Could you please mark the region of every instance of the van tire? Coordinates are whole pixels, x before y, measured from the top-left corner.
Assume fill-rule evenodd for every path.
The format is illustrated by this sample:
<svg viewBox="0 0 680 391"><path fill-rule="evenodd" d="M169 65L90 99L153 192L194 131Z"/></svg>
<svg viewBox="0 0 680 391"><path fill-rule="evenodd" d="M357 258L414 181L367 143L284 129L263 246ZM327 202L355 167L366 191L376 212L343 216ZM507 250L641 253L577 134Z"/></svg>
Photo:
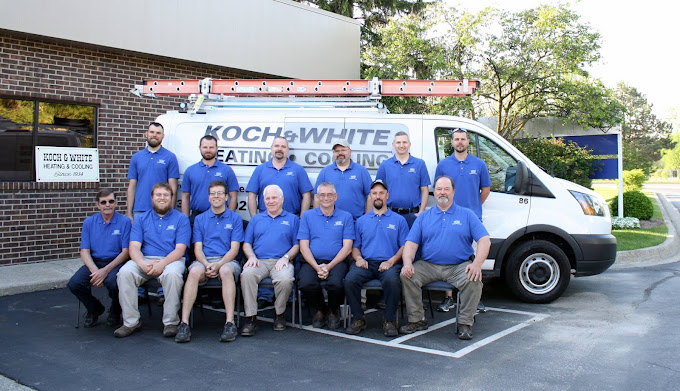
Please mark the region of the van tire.
<svg viewBox="0 0 680 391"><path fill-rule="evenodd" d="M564 252L556 245L548 241L542 240L532 240L521 244L513 250L508 259L508 263L504 275L505 282L511 291L519 300L529 303L549 303L560 297L566 289L570 280L570 267L568 259Z"/></svg>

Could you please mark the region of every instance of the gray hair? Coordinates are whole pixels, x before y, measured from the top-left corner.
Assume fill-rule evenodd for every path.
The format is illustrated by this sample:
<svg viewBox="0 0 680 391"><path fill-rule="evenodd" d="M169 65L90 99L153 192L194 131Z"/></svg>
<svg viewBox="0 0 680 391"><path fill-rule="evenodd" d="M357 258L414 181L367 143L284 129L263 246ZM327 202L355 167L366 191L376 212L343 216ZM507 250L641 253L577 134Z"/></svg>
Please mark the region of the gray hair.
<svg viewBox="0 0 680 391"><path fill-rule="evenodd" d="M320 183L316 190L317 190L317 194L318 192L320 187L324 186L325 187L329 187L332 189L333 193L336 193L336 189L334 184L331 182L324 182Z"/></svg>
<svg viewBox="0 0 680 391"><path fill-rule="evenodd" d="M274 191L279 197L283 198L284 195L282 190L279 186L275 184L271 184L271 185L266 186L263 191L263 197L267 192L269 190Z"/></svg>

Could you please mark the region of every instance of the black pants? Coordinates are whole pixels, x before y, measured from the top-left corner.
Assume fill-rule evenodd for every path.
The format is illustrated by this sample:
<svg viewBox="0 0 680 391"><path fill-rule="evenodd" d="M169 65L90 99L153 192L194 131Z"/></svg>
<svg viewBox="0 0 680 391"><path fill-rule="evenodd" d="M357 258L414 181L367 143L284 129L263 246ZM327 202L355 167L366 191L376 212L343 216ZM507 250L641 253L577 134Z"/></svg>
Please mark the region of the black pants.
<svg viewBox="0 0 680 391"><path fill-rule="evenodd" d="M326 280L319 279L316 270L306 262L301 265L299 277L300 288L309 306L316 311L325 309L322 287L326 289L328 294L328 306L330 312L337 312L344 299L344 278L347 273L347 263L343 261L334 266L330 271ZM325 260L316 260L320 264L327 264L331 261Z"/></svg>

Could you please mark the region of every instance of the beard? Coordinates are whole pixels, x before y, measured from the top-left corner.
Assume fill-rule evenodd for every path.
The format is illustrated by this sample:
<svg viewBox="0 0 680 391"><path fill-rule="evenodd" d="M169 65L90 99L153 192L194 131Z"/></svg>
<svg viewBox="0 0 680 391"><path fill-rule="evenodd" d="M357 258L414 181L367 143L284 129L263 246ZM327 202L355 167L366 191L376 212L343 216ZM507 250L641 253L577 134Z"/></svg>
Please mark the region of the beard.
<svg viewBox="0 0 680 391"><path fill-rule="evenodd" d="M438 204L443 205L445 205L449 203L450 199L446 196L441 196L437 198L437 200Z"/></svg>
<svg viewBox="0 0 680 391"><path fill-rule="evenodd" d="M162 216L167 214L170 210L171 209L170 204L165 205L167 206L162 207L155 204L153 204L153 210L158 214Z"/></svg>
<svg viewBox="0 0 680 391"><path fill-rule="evenodd" d="M455 148L454 146L454 150L458 153L462 153L466 151L467 149L467 147L460 146L456 146Z"/></svg>
<svg viewBox="0 0 680 391"><path fill-rule="evenodd" d="M150 147L155 148L161 144L161 141L155 140L153 140L147 139L147 142Z"/></svg>
<svg viewBox="0 0 680 391"><path fill-rule="evenodd" d="M339 165L343 165L347 162L347 158L343 157L344 158L337 158L336 160L336 164Z"/></svg>
<svg viewBox="0 0 680 391"><path fill-rule="evenodd" d="M216 157L216 153L209 152L205 152L207 153L202 154L203 159L205 159L207 161L211 160Z"/></svg>
<svg viewBox="0 0 680 391"><path fill-rule="evenodd" d="M383 200L376 200L373 202L373 206L374 208L379 210L383 208L384 204Z"/></svg>

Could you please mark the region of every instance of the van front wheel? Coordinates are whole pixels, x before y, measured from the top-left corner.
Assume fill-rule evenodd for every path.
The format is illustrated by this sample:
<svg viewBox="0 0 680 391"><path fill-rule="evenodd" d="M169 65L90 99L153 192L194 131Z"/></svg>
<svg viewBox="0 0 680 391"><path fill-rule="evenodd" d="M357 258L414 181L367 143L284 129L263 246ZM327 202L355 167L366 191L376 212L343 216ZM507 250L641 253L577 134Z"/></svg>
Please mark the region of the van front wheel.
<svg viewBox="0 0 680 391"><path fill-rule="evenodd" d="M542 240L527 241L520 245L512 252L504 275L506 283L514 295L522 301L530 303L549 303L560 297L566 289L570 280L570 266L566 255L559 247L550 242Z"/></svg>

